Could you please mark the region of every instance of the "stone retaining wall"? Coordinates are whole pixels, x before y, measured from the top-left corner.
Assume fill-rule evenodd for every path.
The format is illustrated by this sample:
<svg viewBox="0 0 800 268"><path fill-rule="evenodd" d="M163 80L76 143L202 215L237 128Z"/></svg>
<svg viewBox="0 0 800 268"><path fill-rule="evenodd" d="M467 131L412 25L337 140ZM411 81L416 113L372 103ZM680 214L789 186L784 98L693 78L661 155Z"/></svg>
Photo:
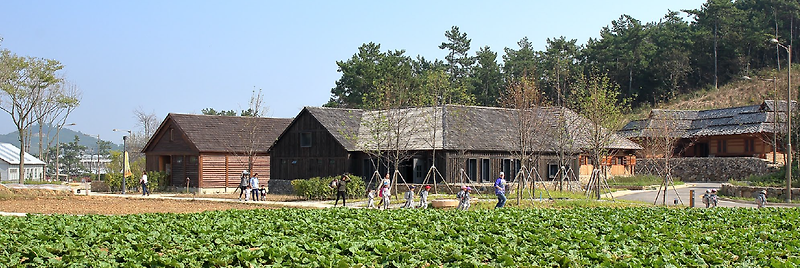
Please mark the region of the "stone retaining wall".
<svg viewBox="0 0 800 268"><path fill-rule="evenodd" d="M767 197L776 197L782 200L785 199L786 188L765 187L749 186L736 186L731 184L723 183L719 191L721 195L736 197L749 198L754 198L757 193L762 190L767 190ZM800 200L800 188L792 188L792 200Z"/></svg>
<svg viewBox="0 0 800 268"><path fill-rule="evenodd" d="M293 188L291 184L291 180L270 179L268 183L269 193L274 194L283 194L287 195L294 194Z"/></svg>
<svg viewBox="0 0 800 268"><path fill-rule="evenodd" d="M704 181L725 182L731 179L738 180L746 180L749 176L766 174L775 171L775 167L772 167L771 162L759 158L749 157L688 157L684 158L676 158L670 159L671 173L674 178L679 178L683 181ZM661 175L664 165L664 159L646 159L637 159L635 174Z"/></svg>

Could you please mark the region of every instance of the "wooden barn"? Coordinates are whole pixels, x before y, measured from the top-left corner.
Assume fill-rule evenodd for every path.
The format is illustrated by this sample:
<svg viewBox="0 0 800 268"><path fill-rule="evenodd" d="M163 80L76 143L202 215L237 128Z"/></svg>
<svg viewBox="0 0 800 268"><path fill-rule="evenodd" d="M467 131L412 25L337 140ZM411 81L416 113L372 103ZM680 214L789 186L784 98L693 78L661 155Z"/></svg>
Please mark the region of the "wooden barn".
<svg viewBox="0 0 800 268"><path fill-rule="evenodd" d="M406 182L423 183L435 159L436 168L448 182L491 182L501 171L513 178L522 166L515 154L519 150L515 118L515 110L487 107L449 105L442 107L434 107L373 111L350 109L305 107L280 136L270 151L272 180L289 180L341 174L347 172L367 178L376 171L375 164L378 159L401 159L400 172ZM592 165L582 155L587 139L585 126L590 125L585 119L567 108L537 108L539 125L533 129L535 138L535 156L529 169L535 169L543 179L554 179L563 163L576 175L586 176L590 170L577 175ZM612 140L608 146L615 154L604 163L618 175L632 175L635 162L634 152L642 148L638 145L612 133ZM575 141L568 146L557 143L558 129L563 129L563 140ZM377 167L380 174L387 173L386 161Z"/></svg>
<svg viewBox="0 0 800 268"><path fill-rule="evenodd" d="M671 155L678 157L756 157L770 161L783 162L785 133L786 101L765 100L762 104L748 106L706 110L666 110L656 109L652 110L647 119L629 122L618 134L640 143L644 148L640 153L642 157L653 158L659 158L664 156L664 151L657 148L666 134L676 141ZM792 109L796 109L794 101Z"/></svg>
<svg viewBox="0 0 800 268"><path fill-rule="evenodd" d="M171 188L178 190L188 189L202 193L231 191L238 186L241 172L249 169L251 173L258 172L263 184L267 185L270 172L270 158L267 150L290 123L292 119L253 117L197 115L170 113L142 150L146 157L146 171L162 171L168 173Z"/></svg>

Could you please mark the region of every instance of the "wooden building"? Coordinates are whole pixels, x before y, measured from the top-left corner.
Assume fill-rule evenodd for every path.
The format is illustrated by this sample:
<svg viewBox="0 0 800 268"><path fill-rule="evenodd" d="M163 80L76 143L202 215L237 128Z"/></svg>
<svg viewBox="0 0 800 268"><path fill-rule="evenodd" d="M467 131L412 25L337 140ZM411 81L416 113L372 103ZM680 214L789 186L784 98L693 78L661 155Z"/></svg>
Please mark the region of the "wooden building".
<svg viewBox="0 0 800 268"><path fill-rule="evenodd" d="M399 171L406 182L422 183L435 160L436 168L448 182L476 181L483 182L493 181L501 171L506 173L507 178L513 178L523 165L518 161L515 152L519 151L515 119L516 111L502 108L448 105L443 107L434 107L371 111L352 109L306 107L295 118L270 149L272 180L290 180L341 174L347 172L367 178L375 172L375 163L380 163L378 173L385 174L389 168L385 165L393 159L401 159ZM536 113L539 125L531 130L535 132L534 156L528 169L535 169L542 178L553 179L559 168L558 152L564 152L569 168L577 174L583 163L578 160L586 146L586 126L591 124L586 119L565 108L538 108ZM613 133L613 139L609 146L623 161L607 163L618 165L617 175L632 175L635 159L634 152L642 147ZM556 138L559 127L558 122L566 122L565 140L574 141L570 148L558 149ZM396 153L403 156L394 157Z"/></svg>
<svg viewBox="0 0 800 268"><path fill-rule="evenodd" d="M146 171L164 171L169 175L171 187L178 190L189 188L193 191L204 192L220 192L234 189L239 185L241 172L248 169L252 173L258 172L262 184L267 185L270 172L270 161L268 149L291 121L291 119L254 117L197 115L170 113L142 150L146 157Z"/></svg>
<svg viewBox="0 0 800 268"><path fill-rule="evenodd" d="M786 114L786 101L781 101L765 100L762 104L747 106L707 110L666 110L656 109L652 110L647 119L630 122L618 133L637 142L643 146L640 156L650 158L660 158L664 156L663 141L667 138L673 140L675 145L672 151L672 156L681 157L756 157L771 161L782 162L784 155L783 144ZM797 104L793 102L793 110Z"/></svg>

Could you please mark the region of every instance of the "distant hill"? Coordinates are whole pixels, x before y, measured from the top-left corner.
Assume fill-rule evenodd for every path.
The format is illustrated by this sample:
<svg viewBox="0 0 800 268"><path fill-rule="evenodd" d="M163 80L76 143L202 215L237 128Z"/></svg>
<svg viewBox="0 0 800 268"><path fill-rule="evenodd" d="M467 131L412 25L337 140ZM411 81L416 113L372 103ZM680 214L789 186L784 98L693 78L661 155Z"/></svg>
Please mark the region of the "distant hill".
<svg viewBox="0 0 800 268"><path fill-rule="evenodd" d="M79 138L79 144L87 147L87 151L91 152L95 150L97 146L97 140L96 136L92 136L78 131L74 131L67 128L62 128L59 132L59 141L61 144L73 141L76 134ZM0 142L6 143L10 143L18 147L20 146L18 139L18 132L15 131L10 133L0 135ZM30 153L34 155L38 155L38 145L39 141L38 136L31 137ZM50 137L54 137L56 131L55 127L48 131L48 127L44 127L43 133L50 133ZM122 146L117 144L112 143L112 147L111 150L122 150ZM38 131L38 125L32 127L35 136ZM47 144L47 136L43 142ZM55 141L53 141L53 146L55 146Z"/></svg>

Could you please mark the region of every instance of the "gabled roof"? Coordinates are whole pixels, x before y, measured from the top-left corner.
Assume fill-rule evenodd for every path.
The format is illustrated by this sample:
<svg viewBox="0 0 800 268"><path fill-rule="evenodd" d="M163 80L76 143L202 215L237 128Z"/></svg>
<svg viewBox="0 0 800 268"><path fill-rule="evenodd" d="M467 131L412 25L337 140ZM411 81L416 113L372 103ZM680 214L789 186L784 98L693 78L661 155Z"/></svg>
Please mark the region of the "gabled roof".
<svg viewBox="0 0 800 268"><path fill-rule="evenodd" d="M141 152L147 152L162 132L166 130L167 123L171 121L181 132L185 134L190 144L200 152L246 152L253 149L257 152L267 152L277 138L286 128L292 120L287 118L248 117L238 116L198 115L170 113L164 120L159 128Z"/></svg>
<svg viewBox="0 0 800 268"><path fill-rule="evenodd" d="M316 107L305 107L304 110L311 114L315 118L323 125L346 150L351 151L355 151L357 146L354 142L356 140L352 137L358 128L362 118L363 111L358 109L347 109Z"/></svg>
<svg viewBox="0 0 800 268"><path fill-rule="evenodd" d="M19 165L20 163L19 152L20 154L20 149L13 145L8 143L0 143L0 160L8 163L12 165ZM24 155L26 165L30 164L33 165L44 165L45 163L39 159L33 156L26 152Z"/></svg>
<svg viewBox="0 0 800 268"><path fill-rule="evenodd" d="M631 121L620 131L620 135L630 138L653 137L661 136L666 131L670 132L673 137L687 138L705 136L715 136L762 133L773 133L775 129L775 109L777 108L778 122L785 121L786 101L779 101L765 100L762 104L721 109L701 110L667 110L653 109L647 119ZM793 100L791 108L796 109L796 104Z"/></svg>
<svg viewBox="0 0 800 268"><path fill-rule="evenodd" d="M303 109L314 117L349 151L359 151L368 148L376 148L387 149L386 140L398 136L394 133L400 133L404 147L410 150L429 150L433 149L495 151L511 151L518 150L515 128L515 110L489 107L449 105L443 107L428 107L370 111L350 109L307 107ZM585 132L577 130L578 126L590 124L586 119L566 108L542 107L535 110L541 117L539 124L544 127L535 133L541 142L537 151L553 151L552 144L547 142L554 139L559 120L564 120L568 126L573 126L573 130L568 131L576 143L575 149L586 146L588 138ZM614 149L642 149L639 145L612 133L611 143L608 147ZM402 127L391 128L391 123L401 119Z"/></svg>

